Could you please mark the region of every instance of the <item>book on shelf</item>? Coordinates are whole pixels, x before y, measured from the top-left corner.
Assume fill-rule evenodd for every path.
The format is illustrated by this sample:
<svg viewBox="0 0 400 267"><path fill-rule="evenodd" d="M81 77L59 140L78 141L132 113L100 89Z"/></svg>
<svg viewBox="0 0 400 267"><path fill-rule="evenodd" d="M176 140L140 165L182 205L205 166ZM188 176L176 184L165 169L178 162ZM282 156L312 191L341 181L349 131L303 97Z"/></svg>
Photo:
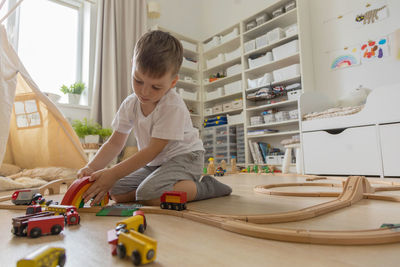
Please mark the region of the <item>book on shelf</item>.
<svg viewBox="0 0 400 267"><path fill-rule="evenodd" d="M256 157L257 159L256 164L262 164L264 163L263 159L259 146L258 142L254 142L253 144L255 152Z"/></svg>
<svg viewBox="0 0 400 267"><path fill-rule="evenodd" d="M267 158L270 145L267 143L262 142L258 142L258 145L260 149L264 163L267 163Z"/></svg>

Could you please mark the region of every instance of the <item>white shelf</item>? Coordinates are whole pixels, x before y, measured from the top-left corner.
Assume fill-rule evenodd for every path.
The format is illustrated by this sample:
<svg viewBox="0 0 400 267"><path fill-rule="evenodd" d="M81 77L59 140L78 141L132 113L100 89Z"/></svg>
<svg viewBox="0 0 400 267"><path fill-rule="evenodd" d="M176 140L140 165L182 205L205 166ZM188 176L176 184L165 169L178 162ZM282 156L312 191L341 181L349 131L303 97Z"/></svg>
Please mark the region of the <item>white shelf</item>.
<svg viewBox="0 0 400 267"><path fill-rule="evenodd" d="M205 70L203 70L204 75L207 76L211 74L216 71L220 70L224 70L228 67L232 66L236 64L241 63L241 57L237 57L237 58L232 59L228 61L224 61L224 62L218 65L212 67Z"/></svg>
<svg viewBox="0 0 400 267"><path fill-rule="evenodd" d="M244 41L247 41L253 39L262 35L269 31L275 29L273 28L279 27L283 28L297 22L297 8L295 8L279 16L267 21L264 23L250 30L243 33L244 38L247 39Z"/></svg>
<svg viewBox="0 0 400 267"><path fill-rule="evenodd" d="M206 103L217 102L219 102L221 100L231 98L237 96L242 95L242 92L239 92L237 93L226 95L212 99L203 101Z"/></svg>
<svg viewBox="0 0 400 267"><path fill-rule="evenodd" d="M247 138L249 139L265 137L272 137L279 136L292 135L297 134L300 132L297 130L295 131L288 131L282 132L272 133L257 135L251 135L247 134Z"/></svg>
<svg viewBox="0 0 400 267"><path fill-rule="evenodd" d="M213 114L209 115L204 115L204 118L216 116L234 113L238 113L244 109L236 109L234 110L226 111Z"/></svg>
<svg viewBox="0 0 400 267"><path fill-rule="evenodd" d="M203 57L209 59L216 57L217 55L221 53L225 53L228 51L230 51L236 49L240 46L240 35L238 35L238 36L226 42L212 48L208 50L203 53Z"/></svg>
<svg viewBox="0 0 400 267"><path fill-rule="evenodd" d="M234 75L222 78L219 79L212 82L206 83L204 83L204 87L207 88L215 88L223 86L225 84L239 80L240 79L237 79L241 77L241 73L239 73Z"/></svg>
<svg viewBox="0 0 400 267"><path fill-rule="evenodd" d="M252 54L263 53L270 51L274 48L291 41L298 39L298 34L293 34L295 35L288 36L277 41L269 44L265 46L250 51L244 54L245 57L247 57Z"/></svg>
<svg viewBox="0 0 400 267"><path fill-rule="evenodd" d="M197 100L189 99L185 98L181 98L186 102L198 103L201 101Z"/></svg>
<svg viewBox="0 0 400 267"><path fill-rule="evenodd" d="M280 102L269 104L257 106L255 107L248 108L245 110L249 112L252 111L257 111L266 109L273 108L281 107L290 106L294 104L297 104L298 100L296 99L294 100L288 100Z"/></svg>
<svg viewBox="0 0 400 267"><path fill-rule="evenodd" d="M299 119L292 119L294 120L289 120L277 122L264 124L253 125L251 126L247 126L247 129L265 128L267 127L276 126L286 125L299 123Z"/></svg>
<svg viewBox="0 0 400 267"><path fill-rule="evenodd" d="M299 53L295 53L295 54L289 56L276 61L272 61L264 65L257 67L245 70L245 74L247 74L262 75L266 73L271 72L274 70L289 66L290 65L295 64L300 62L300 58Z"/></svg>
<svg viewBox="0 0 400 267"><path fill-rule="evenodd" d="M200 86L198 83L195 83L183 80L178 80L176 86L186 86L188 88L193 89Z"/></svg>
<svg viewBox="0 0 400 267"><path fill-rule="evenodd" d="M272 83L267 85L251 88L246 89L246 92L249 93L256 91L262 88L268 87L270 84L271 86L284 85L284 86L289 85L298 82L298 84L301 80L301 76L300 75L292 78L275 82Z"/></svg>
<svg viewBox="0 0 400 267"><path fill-rule="evenodd" d="M199 70L190 68L183 66L182 65L179 72L184 73L188 73L186 74L192 75L196 74L200 71Z"/></svg>

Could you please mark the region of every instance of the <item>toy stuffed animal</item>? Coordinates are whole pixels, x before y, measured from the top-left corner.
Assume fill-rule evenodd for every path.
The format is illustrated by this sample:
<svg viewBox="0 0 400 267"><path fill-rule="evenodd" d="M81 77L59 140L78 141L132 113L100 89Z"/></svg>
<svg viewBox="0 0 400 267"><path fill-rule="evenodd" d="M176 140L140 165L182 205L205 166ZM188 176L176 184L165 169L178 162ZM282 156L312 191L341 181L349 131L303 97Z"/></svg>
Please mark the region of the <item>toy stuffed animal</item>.
<svg viewBox="0 0 400 267"><path fill-rule="evenodd" d="M367 97L371 91L370 89L369 89L361 86L353 90L347 94L343 97L339 99L338 104L339 107L350 107L359 106L365 104L366 102Z"/></svg>

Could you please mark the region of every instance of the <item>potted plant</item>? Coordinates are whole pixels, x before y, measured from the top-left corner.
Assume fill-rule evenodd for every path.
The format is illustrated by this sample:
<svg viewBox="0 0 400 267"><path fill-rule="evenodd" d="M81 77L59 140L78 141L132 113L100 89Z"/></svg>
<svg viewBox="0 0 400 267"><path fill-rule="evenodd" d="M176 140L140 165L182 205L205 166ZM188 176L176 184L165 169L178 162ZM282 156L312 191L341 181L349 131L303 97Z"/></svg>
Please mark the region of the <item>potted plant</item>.
<svg viewBox="0 0 400 267"><path fill-rule="evenodd" d="M77 134L81 139L84 139L84 143L99 143L101 126L99 124L87 119L88 118L84 118L81 122L81 120L75 120L72 122L72 126Z"/></svg>
<svg viewBox="0 0 400 267"><path fill-rule="evenodd" d="M85 90L85 84L81 82L77 82L68 87L66 85L62 85L62 86L60 89L61 92L68 95L68 103L71 104L79 104L81 95L84 90Z"/></svg>
<svg viewBox="0 0 400 267"><path fill-rule="evenodd" d="M107 141L107 139L111 136L112 132L112 129L110 128L101 128L99 132L99 134L101 138L103 143Z"/></svg>

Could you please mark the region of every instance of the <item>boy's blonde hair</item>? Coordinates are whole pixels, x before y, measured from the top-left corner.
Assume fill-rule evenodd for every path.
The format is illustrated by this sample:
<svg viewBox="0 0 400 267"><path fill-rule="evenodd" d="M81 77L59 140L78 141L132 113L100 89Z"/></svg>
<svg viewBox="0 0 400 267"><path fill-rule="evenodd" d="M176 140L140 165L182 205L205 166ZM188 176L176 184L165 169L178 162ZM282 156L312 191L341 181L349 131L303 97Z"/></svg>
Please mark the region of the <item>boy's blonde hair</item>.
<svg viewBox="0 0 400 267"><path fill-rule="evenodd" d="M181 66L183 58L183 49L180 41L168 33L158 30L148 32L142 36L136 44L134 51L133 62L133 67L136 68L145 74L155 78L159 78L166 74L169 70L173 76L177 75Z"/></svg>

